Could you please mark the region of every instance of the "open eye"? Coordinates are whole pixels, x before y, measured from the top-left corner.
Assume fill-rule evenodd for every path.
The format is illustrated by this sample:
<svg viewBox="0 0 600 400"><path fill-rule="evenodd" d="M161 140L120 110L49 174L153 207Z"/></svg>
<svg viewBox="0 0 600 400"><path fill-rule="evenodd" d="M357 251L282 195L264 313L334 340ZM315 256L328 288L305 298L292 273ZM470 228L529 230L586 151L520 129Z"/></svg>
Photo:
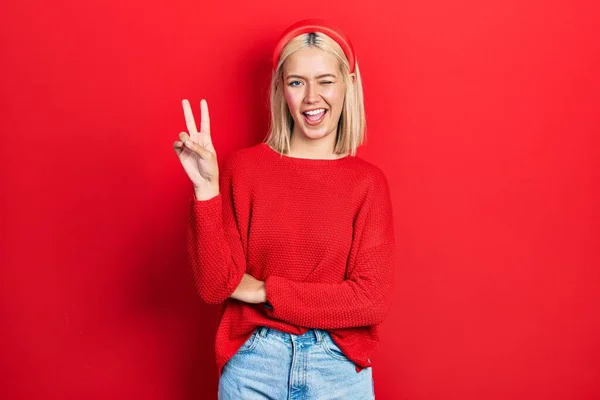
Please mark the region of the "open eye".
<svg viewBox="0 0 600 400"><path fill-rule="evenodd" d="M296 83L298 84L302 83L300 81L296 80L292 81L291 80L288 84L288 85L294 87L299 85L296 85Z"/></svg>

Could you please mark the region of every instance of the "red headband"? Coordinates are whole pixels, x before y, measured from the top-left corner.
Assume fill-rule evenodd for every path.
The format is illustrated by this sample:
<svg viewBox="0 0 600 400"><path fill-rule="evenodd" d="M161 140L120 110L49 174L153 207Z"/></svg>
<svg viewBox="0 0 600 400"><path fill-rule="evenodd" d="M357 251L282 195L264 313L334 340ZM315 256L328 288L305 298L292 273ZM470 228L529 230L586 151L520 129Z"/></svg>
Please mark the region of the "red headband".
<svg viewBox="0 0 600 400"><path fill-rule="evenodd" d="M276 69L281 51L290 40L299 35L307 33L316 33L320 32L325 34L338 43L344 52L349 62L350 69L350 73L354 72L356 63L353 46L347 37L340 30L321 19L308 19L297 22L286 29L278 41L273 53L273 69Z"/></svg>

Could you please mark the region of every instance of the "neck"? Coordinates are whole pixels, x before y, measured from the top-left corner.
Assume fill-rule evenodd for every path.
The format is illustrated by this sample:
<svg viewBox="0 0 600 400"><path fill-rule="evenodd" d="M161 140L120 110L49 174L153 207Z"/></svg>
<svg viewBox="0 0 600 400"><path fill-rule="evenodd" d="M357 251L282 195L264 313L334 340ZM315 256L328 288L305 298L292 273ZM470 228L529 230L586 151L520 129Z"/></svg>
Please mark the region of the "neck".
<svg viewBox="0 0 600 400"><path fill-rule="evenodd" d="M290 151L288 155L294 157L314 159L337 159L345 156L348 154L338 154L334 153L335 141L335 132L331 132L322 138L314 139L307 138L306 136L293 130L290 142Z"/></svg>

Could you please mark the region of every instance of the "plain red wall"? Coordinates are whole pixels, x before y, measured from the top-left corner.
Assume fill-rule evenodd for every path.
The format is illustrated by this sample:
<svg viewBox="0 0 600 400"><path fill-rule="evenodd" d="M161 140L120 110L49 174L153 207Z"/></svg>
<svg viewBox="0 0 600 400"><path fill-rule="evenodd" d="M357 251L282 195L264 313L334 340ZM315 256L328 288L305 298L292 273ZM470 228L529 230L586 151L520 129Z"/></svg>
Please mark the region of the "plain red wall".
<svg viewBox="0 0 600 400"><path fill-rule="evenodd" d="M194 292L186 264L184 236L190 186L171 145L185 127L180 100L189 97L197 113L200 97L209 100L214 141L222 163L233 150L262 141L269 123L266 105L271 50L281 30L302 17L324 17L340 25L354 41L364 79L369 139L358 155L383 168L391 184L398 244L397 284L391 313L383 328L382 346L373 359L377 399L562 400L600 399L600 161L600 73L599 10L596 1L440 1L387 2L307 1L294 3L266 0L258 2L12 1L0 5L1 59L1 279L0 396L4 399L215 399L217 381L212 350L217 307L202 304Z"/></svg>

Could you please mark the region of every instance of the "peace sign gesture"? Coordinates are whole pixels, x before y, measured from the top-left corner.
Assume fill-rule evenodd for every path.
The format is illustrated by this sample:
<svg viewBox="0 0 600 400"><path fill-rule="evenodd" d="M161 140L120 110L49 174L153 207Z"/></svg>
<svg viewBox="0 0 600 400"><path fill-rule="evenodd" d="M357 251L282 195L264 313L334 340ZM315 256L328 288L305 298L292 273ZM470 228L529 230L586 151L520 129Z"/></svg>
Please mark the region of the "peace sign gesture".
<svg viewBox="0 0 600 400"><path fill-rule="evenodd" d="M210 121L207 101L202 99L200 103L201 117L200 131L198 133L192 110L188 100L184 99L182 103L186 124L189 134L183 131L179 135L179 140L174 142L173 147L185 171L193 184L196 197L199 200L206 200L215 196L219 193L219 175L217 157L215 149L212 142L210 131Z"/></svg>

